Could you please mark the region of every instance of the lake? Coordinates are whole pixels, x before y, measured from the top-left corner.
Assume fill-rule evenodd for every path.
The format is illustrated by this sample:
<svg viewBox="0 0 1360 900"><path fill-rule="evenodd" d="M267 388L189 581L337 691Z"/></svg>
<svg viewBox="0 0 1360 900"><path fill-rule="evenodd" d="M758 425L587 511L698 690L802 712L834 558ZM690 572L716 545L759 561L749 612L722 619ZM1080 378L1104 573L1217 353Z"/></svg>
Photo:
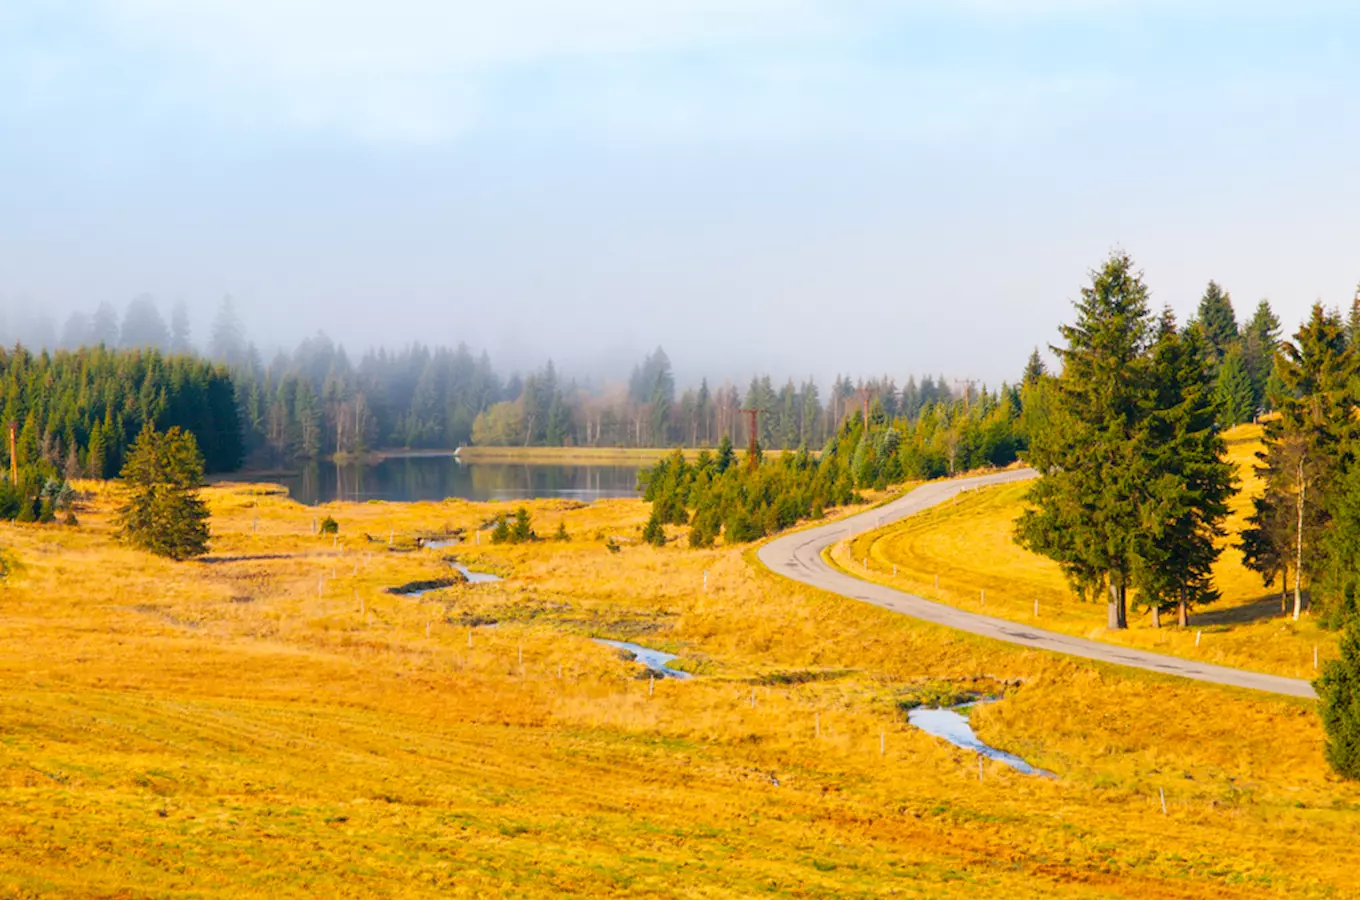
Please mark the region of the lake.
<svg viewBox="0 0 1360 900"><path fill-rule="evenodd" d="M293 499L310 506L337 500L352 501L382 500L403 502L438 501L450 498L484 501L548 498L562 498L589 501L607 498L637 496L638 465L552 465L504 463L463 463L453 456L388 457L376 465L340 465L314 463L286 476L271 478L285 486Z"/></svg>

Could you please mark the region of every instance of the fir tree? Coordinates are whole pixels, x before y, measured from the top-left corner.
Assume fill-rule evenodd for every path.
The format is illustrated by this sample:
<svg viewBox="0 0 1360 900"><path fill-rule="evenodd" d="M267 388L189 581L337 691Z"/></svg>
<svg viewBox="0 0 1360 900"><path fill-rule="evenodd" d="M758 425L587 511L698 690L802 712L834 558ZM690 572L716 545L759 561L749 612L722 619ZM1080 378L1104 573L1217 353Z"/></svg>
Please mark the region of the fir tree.
<svg viewBox="0 0 1360 900"><path fill-rule="evenodd" d="M121 474L129 496L118 514L119 536L134 546L178 561L202 555L207 552L209 512L197 492L202 481L203 462L193 435L176 427L162 434L148 422L133 445Z"/></svg>

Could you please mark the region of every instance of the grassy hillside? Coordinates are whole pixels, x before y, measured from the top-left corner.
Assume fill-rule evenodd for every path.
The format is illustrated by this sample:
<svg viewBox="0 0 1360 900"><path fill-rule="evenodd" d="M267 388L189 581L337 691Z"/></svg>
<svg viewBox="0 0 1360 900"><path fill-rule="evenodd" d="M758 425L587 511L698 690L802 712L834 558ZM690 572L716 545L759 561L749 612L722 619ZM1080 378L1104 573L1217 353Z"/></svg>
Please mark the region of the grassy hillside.
<svg viewBox="0 0 1360 900"><path fill-rule="evenodd" d="M1318 627L1309 615L1297 624L1281 616L1279 584L1267 589L1258 575L1245 569L1234 546L1260 486L1252 467L1260 444L1260 427L1247 425L1234 429L1227 434L1230 459L1236 464L1242 489L1232 502L1223 552L1214 570L1223 600L1192 615L1189 630L1174 628L1174 617L1163 617L1162 628L1154 628L1148 611L1131 611L1128 632L1107 631L1104 601L1083 602L1068 586L1056 563L1020 548L1013 540L1013 523L1023 510L1028 485L1018 484L970 492L951 505L941 507L887 529L866 533L836 548L832 557L847 570L953 605L1077 635L1228 665L1302 678L1312 678L1315 645L1322 661L1336 655L1336 635Z"/></svg>
<svg viewBox="0 0 1360 900"><path fill-rule="evenodd" d="M263 896L571 895L744 896L760 893L982 897L1336 897L1353 890L1360 788L1335 781L1322 763L1320 730L1309 704L1115 671L956 635L871 607L798 587L758 568L740 549L653 548L635 543L648 507L639 501L531 504L541 534L564 522L574 540L505 548L481 543L406 552L417 535L476 528L507 505L365 503L305 509L261 486L221 485L206 491L215 517L212 557L174 566L111 542L109 489L99 486L79 529L0 527L0 543L14 564L0 598L0 894ZM1007 694L972 714L981 737L1058 774L1053 780L1016 774L938 741L907 726L900 702L941 683ZM674 651L697 679L655 683L591 636L619 638ZM445 575L447 555L507 580L414 598L383 594L383 587ZM339 541L311 536L314 515L338 519Z"/></svg>

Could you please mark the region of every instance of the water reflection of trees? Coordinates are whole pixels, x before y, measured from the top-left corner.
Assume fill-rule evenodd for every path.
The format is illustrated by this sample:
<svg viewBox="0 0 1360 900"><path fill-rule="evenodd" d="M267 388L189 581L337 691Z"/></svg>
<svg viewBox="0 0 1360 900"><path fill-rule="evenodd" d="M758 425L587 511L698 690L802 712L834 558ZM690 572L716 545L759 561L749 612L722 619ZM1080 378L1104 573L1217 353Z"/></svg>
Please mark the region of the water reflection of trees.
<svg viewBox="0 0 1360 900"><path fill-rule="evenodd" d="M463 464L449 457L388 459L375 466L308 464L283 481L295 499L310 504L340 500L361 502L372 499L399 501L436 501L453 497L480 501L543 497L563 497L590 500L606 497L632 495L636 487L638 468L627 466L565 466L486 463Z"/></svg>

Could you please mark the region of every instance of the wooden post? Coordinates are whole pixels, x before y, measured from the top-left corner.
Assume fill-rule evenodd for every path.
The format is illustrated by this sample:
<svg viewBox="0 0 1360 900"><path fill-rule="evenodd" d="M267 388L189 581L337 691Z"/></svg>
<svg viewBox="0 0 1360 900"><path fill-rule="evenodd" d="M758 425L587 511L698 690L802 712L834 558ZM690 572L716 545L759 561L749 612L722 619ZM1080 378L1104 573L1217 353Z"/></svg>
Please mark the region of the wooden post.
<svg viewBox="0 0 1360 900"><path fill-rule="evenodd" d="M706 593L708 582L708 571L704 569L703 576L703 589Z"/></svg>
<svg viewBox="0 0 1360 900"><path fill-rule="evenodd" d="M750 696L749 701L751 709L754 709L756 705L756 693L753 687Z"/></svg>
<svg viewBox="0 0 1360 900"><path fill-rule="evenodd" d="M1164 788L1159 787L1159 791L1161 806L1161 810L1163 815L1167 814L1166 798L1165 797Z"/></svg>
<svg viewBox="0 0 1360 900"><path fill-rule="evenodd" d="M937 572L934 576L934 587L937 591L939 588L939 575Z"/></svg>
<svg viewBox="0 0 1360 900"><path fill-rule="evenodd" d="M880 756L885 756L886 752L886 732L881 730L880 737Z"/></svg>
<svg viewBox="0 0 1360 900"><path fill-rule="evenodd" d="M651 675L649 678L649 697L653 696L654 692L655 676Z"/></svg>
<svg viewBox="0 0 1360 900"><path fill-rule="evenodd" d="M389 548L392 548L394 545L394 528L390 529L389 536Z"/></svg>
<svg viewBox="0 0 1360 900"><path fill-rule="evenodd" d="M981 589L980 593L980 597L982 605L985 605L985 589Z"/></svg>
<svg viewBox="0 0 1360 900"><path fill-rule="evenodd" d="M1313 667L1316 671L1319 667L1319 660L1318 647L1315 643L1313 650Z"/></svg>
<svg viewBox="0 0 1360 900"><path fill-rule="evenodd" d="M468 630L467 641L467 645L470 650L473 646L473 630L470 626Z"/></svg>
<svg viewBox="0 0 1360 900"><path fill-rule="evenodd" d="M1197 630L1195 640L1195 646L1198 647L1200 646L1201 632Z"/></svg>
<svg viewBox="0 0 1360 900"><path fill-rule="evenodd" d="M1037 618L1039 617L1039 603L1038 599L1034 599L1034 617Z"/></svg>

